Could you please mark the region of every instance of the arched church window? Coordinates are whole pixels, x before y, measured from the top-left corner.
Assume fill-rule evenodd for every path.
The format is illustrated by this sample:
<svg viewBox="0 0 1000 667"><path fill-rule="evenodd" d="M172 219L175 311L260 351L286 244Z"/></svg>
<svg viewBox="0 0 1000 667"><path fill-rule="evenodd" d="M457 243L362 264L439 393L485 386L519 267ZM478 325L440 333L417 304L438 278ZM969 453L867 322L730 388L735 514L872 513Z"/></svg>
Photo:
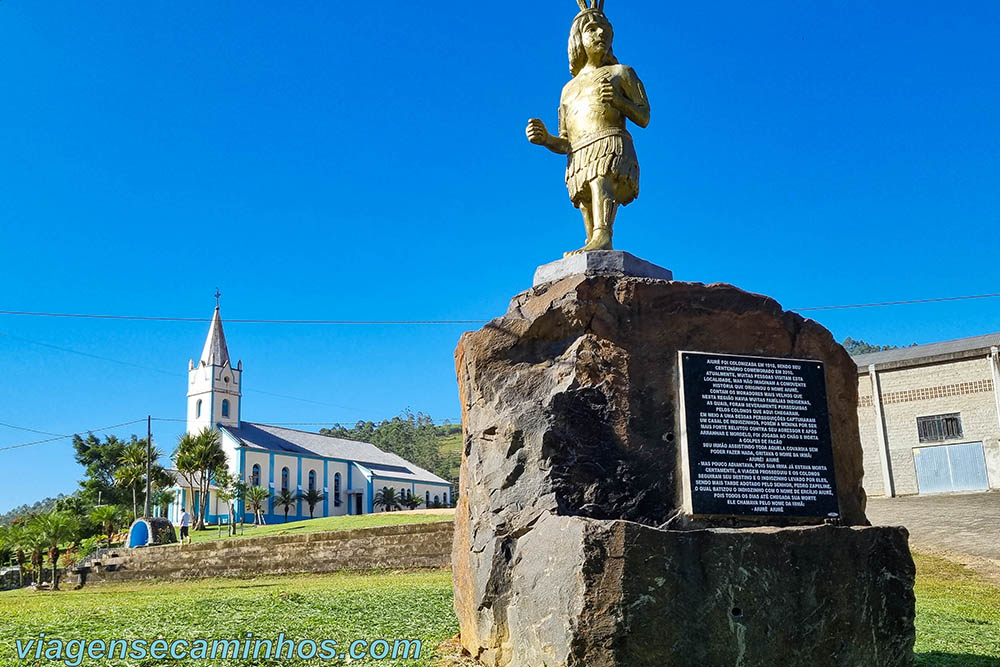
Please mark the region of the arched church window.
<svg viewBox="0 0 1000 667"><path fill-rule="evenodd" d="M448 496L447 492L443 492L443 503L446 507L449 506L448 500Z"/></svg>
<svg viewBox="0 0 1000 667"><path fill-rule="evenodd" d="M251 480L251 484L255 487L259 487L261 483L261 469L259 464L255 464L252 469Z"/></svg>
<svg viewBox="0 0 1000 667"><path fill-rule="evenodd" d="M224 399L222 402L222 417L230 417L230 405L228 400Z"/></svg>
<svg viewBox="0 0 1000 667"><path fill-rule="evenodd" d="M339 506L341 503L341 474L336 472L334 479L334 498L335 506Z"/></svg>
<svg viewBox="0 0 1000 667"><path fill-rule="evenodd" d="M308 478L308 491L316 491L316 475L315 471L310 471Z"/></svg>
<svg viewBox="0 0 1000 667"><path fill-rule="evenodd" d="M202 413L202 400L199 399L196 403L196 418L200 418Z"/></svg>
<svg viewBox="0 0 1000 667"><path fill-rule="evenodd" d="M289 491L289 469L286 467L282 469L281 476L281 487L282 491Z"/></svg>
<svg viewBox="0 0 1000 667"><path fill-rule="evenodd" d="M425 507L429 508L431 503L429 490L425 494Z"/></svg>

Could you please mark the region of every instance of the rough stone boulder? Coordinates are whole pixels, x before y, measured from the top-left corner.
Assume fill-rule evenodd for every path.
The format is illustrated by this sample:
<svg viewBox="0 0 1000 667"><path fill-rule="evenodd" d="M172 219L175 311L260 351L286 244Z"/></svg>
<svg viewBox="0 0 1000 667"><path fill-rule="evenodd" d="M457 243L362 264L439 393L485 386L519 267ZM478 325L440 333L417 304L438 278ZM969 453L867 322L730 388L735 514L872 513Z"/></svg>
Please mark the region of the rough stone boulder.
<svg viewBox="0 0 1000 667"><path fill-rule="evenodd" d="M912 647L912 564L902 530L865 528L862 453L858 434L856 366L826 329L780 307L774 300L726 285L709 285L627 277L578 275L543 284L513 298L506 315L461 338L456 355L465 435L453 557L455 601L465 648L489 667L781 664L903 665ZM795 520L694 520L683 515L677 353L681 350L812 359L824 361L841 519L836 526L801 527ZM770 635L769 644L789 649L799 641L812 662L772 661L759 642ZM802 628L787 628L788 614L810 616ZM838 663L819 657L833 642L841 653ZM691 654L698 642L721 647ZM865 646L884 656L872 662Z"/></svg>

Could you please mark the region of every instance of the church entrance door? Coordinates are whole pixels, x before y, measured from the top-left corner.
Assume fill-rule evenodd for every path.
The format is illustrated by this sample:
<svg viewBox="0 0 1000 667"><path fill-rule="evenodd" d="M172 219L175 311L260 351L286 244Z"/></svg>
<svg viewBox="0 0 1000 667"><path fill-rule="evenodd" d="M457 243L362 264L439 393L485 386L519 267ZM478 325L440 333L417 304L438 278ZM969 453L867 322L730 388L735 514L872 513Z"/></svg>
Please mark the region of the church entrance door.
<svg viewBox="0 0 1000 667"><path fill-rule="evenodd" d="M359 515L363 514L362 504L362 500L363 496L360 494L355 494L355 515Z"/></svg>

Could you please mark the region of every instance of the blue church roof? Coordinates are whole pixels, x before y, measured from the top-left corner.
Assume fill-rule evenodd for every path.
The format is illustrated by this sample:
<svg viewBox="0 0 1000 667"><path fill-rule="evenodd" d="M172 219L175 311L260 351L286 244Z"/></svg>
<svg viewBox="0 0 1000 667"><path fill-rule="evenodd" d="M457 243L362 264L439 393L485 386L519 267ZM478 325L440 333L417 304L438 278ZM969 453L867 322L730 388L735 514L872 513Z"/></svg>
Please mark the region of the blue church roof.
<svg viewBox="0 0 1000 667"><path fill-rule="evenodd" d="M372 444L333 437L310 432L242 421L239 426L221 426L221 428L245 446L290 455L299 455L353 461L373 471L378 477L439 484L449 484L445 480L395 454L384 451Z"/></svg>

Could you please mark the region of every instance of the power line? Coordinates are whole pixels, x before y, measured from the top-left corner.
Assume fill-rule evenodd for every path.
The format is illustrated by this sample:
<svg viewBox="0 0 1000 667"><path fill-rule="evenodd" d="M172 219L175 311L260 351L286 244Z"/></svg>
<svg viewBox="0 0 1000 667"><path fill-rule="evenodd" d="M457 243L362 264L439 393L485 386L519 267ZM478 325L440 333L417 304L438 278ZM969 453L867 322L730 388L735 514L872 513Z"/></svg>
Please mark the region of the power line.
<svg viewBox="0 0 1000 667"><path fill-rule="evenodd" d="M87 353L72 349L38 341L27 339L0 331L0 335L11 339L76 355L107 362L178 378L185 377L185 375L156 368L103 356ZM336 404L256 389L251 388L245 390L246 392L272 396L280 398L358 412L363 411L355 407Z"/></svg>
<svg viewBox="0 0 1000 667"><path fill-rule="evenodd" d="M74 435L60 435L51 438L10 446L0 447L0 452L10 450L41 444L74 437ZM146 421L146 417L139 419L101 428L80 429L77 433L102 432ZM28 429L21 427L12 427L21 430L33 431L33 429ZM4 426L10 426L5 423Z"/></svg>
<svg viewBox="0 0 1000 667"><path fill-rule="evenodd" d="M437 325L482 324L491 320L485 319L429 320L320 320L292 319L226 318L225 323L250 324L324 325ZM211 322L211 318L189 317L152 316L24 311L0 310L0 315L87 319L165 322ZM1000 297L1000 293L868 303L827 306L801 307L788 309L794 311L809 311L879 307L994 298Z"/></svg>
<svg viewBox="0 0 1000 667"><path fill-rule="evenodd" d="M285 324L308 325L437 325L482 324L490 321L485 319L475 320L287 320L265 319L233 319L227 318L224 323L255 324ZM98 314L64 313L0 310L0 315L90 319L167 322L211 322L211 318L171 317L161 316L141 316Z"/></svg>
<svg viewBox="0 0 1000 667"><path fill-rule="evenodd" d="M358 421L369 422L379 424L383 421L391 422L391 419L373 420L362 419L351 422L326 421L308 422L278 422L263 420L259 421L241 420L245 422L269 426L349 426L353 427ZM460 418L439 418L430 420L435 423L441 423L448 422L454 424L460 423ZM153 421L172 422L186 422L186 419L172 418L162 418L152 417Z"/></svg>
<svg viewBox="0 0 1000 667"><path fill-rule="evenodd" d="M157 373L174 377L184 377L180 373L164 371L164 370L107 357L88 353L72 349L38 341L28 339L3 332L0 332L0 336L2 336L23 342L89 358Z"/></svg>
<svg viewBox="0 0 1000 667"><path fill-rule="evenodd" d="M0 427L4 427L29 432L54 436L50 438L28 442L10 446L0 447L0 452L48 443L60 440L71 438L80 433L97 432L102 432L147 421L145 418L138 419L101 428L82 429L71 435L59 434L48 432L1 422ZM322 422L279 422L259 423L272 426L320 426L349 427L354 426L357 422L320 421ZM161 418L153 417L151 421L164 422L186 422L186 419L172 418ZM446 422L457 423L457 419L446 418L431 420L435 422ZM382 423L371 420L359 420L363 421L373 421L373 423Z"/></svg>
<svg viewBox="0 0 1000 667"><path fill-rule="evenodd" d="M832 310L875 307L918 304L938 302L942 302L957 301L1000 297L1000 294L986 294L980 295L936 298L873 303L832 306L811 307L803 308L793 308L789 310L800 312L805 311Z"/></svg>
<svg viewBox="0 0 1000 667"><path fill-rule="evenodd" d="M45 431L38 430L5 423L0 422L0 426L12 429L24 431L38 434L54 436L63 437L62 435Z"/></svg>

